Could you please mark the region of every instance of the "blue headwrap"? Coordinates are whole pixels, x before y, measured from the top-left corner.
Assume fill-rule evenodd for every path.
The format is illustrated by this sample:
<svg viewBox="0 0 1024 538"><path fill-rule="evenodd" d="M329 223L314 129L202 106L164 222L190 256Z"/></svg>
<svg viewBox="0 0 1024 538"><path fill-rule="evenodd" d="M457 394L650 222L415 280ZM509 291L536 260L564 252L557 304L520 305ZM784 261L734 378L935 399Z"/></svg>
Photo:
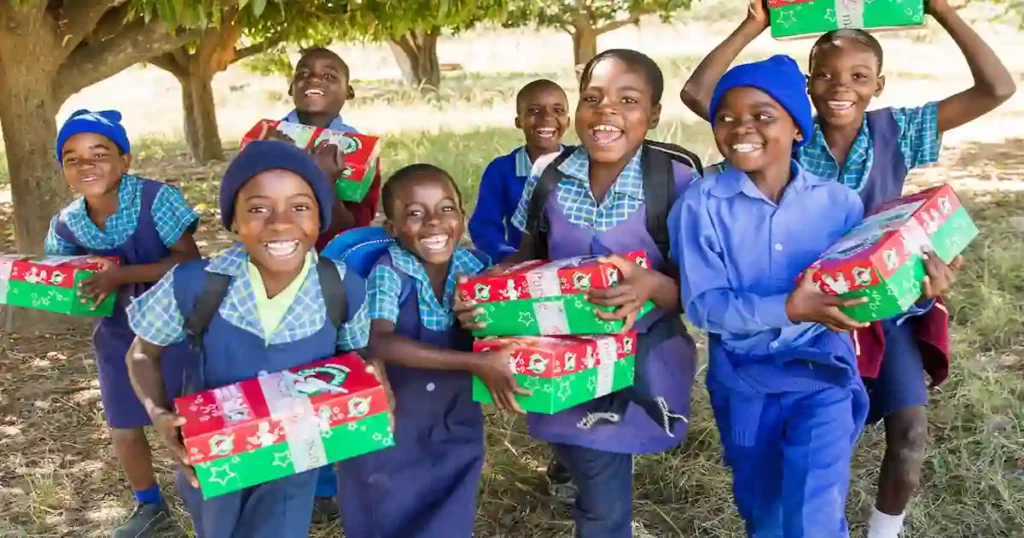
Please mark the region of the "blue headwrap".
<svg viewBox="0 0 1024 538"><path fill-rule="evenodd" d="M794 147L800 147L809 140L813 132L813 119L811 106L807 93L806 79L795 61L787 55L776 55L762 61L739 65L732 68L720 79L713 93L709 110L712 126L715 122L715 117L722 98L729 90L740 87L750 87L755 88L767 94L780 104L791 116L803 135L803 140L796 142Z"/></svg>
<svg viewBox="0 0 1024 538"><path fill-rule="evenodd" d="M229 165L222 180L219 202L223 227L230 229L234 216L236 195L249 180L263 172L277 169L289 171L301 177L311 188L319 206L320 232L324 232L330 224L335 197L333 185L327 178L310 155L292 144L280 141L253 141L245 146Z"/></svg>
<svg viewBox="0 0 1024 538"><path fill-rule="evenodd" d="M122 153L130 153L130 144L126 131L121 124L122 114L116 110L99 111L95 112L83 109L73 113L59 130L56 142L56 155L58 163L62 163L63 149L64 145L72 136L82 133L93 133L101 135L115 143Z"/></svg>

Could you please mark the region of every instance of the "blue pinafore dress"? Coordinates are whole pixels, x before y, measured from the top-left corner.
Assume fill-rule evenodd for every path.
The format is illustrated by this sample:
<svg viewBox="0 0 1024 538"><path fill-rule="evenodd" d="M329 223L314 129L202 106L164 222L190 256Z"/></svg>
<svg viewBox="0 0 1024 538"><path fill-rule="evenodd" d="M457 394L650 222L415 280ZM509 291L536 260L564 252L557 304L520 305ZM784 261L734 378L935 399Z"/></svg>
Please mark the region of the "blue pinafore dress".
<svg viewBox="0 0 1024 538"><path fill-rule="evenodd" d="M480 405L472 400L472 383L470 373L430 370L388 365L386 371L395 399L395 446L339 463L337 467L341 516L347 538L470 538L475 520L477 494L484 458L484 420ZM393 266L389 254L377 263L391 266L412 289L401 302L395 332L405 337L442 348L470 351L470 336L454 323L448 331L441 332L428 329L421 323L414 279Z"/></svg>
<svg viewBox="0 0 1024 538"><path fill-rule="evenodd" d="M126 362L127 353L135 336L129 325L126 310L131 301L152 287L155 283L142 283L124 286L118 290L113 315L95 319L93 330L93 343L96 354L101 397L108 424L111 428L120 429L140 428L150 424L148 414L136 396L129 379ZM155 263L167 257L170 251L159 236L152 214L153 203L164 183L141 178L141 209L135 230L125 242L113 249L91 249L81 243L62 217L58 219L54 231L62 239L77 246L84 254L119 258L122 265L135 265ZM198 361L196 356L185 343L167 347L161 357L161 367L168 396L180 395L184 378L188 369Z"/></svg>
<svg viewBox="0 0 1024 538"><path fill-rule="evenodd" d="M191 487L179 470L177 485L187 509L192 517L197 538L307 538L310 528L318 468L206 500L198 489ZM224 317L235 318L245 309L246 292L234 297L230 289L243 284L241 280L235 278L219 310L213 317L203 338L204 358L201 371L189 380L189 392L211 389L258 377L261 371L274 372L292 368L335 355L338 330L324 314L324 324L312 335L290 342L268 345L262 337L240 328ZM174 276L174 295L180 310L187 318L206 282L208 259L178 266ZM311 270L310 278L317 278L315 270ZM350 302L348 309L359 308Z"/></svg>

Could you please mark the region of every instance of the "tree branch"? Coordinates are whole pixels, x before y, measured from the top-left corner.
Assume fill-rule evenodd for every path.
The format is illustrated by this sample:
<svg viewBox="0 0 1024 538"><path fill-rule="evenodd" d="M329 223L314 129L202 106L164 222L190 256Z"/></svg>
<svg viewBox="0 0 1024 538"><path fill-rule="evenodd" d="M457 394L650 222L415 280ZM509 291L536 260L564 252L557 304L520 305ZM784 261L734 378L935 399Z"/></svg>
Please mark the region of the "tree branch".
<svg viewBox="0 0 1024 538"><path fill-rule="evenodd" d="M146 62L166 71L179 78L187 74L187 57L184 64L181 60L181 56L180 52L182 48L181 46L173 51L161 54L145 60Z"/></svg>
<svg viewBox="0 0 1024 538"><path fill-rule="evenodd" d="M613 31L626 26L639 24L641 18L637 15L632 15L629 19L612 21L595 29L596 34L599 35Z"/></svg>
<svg viewBox="0 0 1024 538"><path fill-rule="evenodd" d="M237 61L265 52L275 47L284 41L284 36L279 34L267 37L262 42L241 48L236 48L234 55L235 61Z"/></svg>
<svg viewBox="0 0 1024 538"><path fill-rule="evenodd" d="M121 31L101 43L77 48L60 67L57 74L54 96L58 102L64 102L67 97L83 88L109 77L134 64L171 50L197 38L200 32L182 32L172 34L165 23L155 20L146 23L143 19L139 18L124 26Z"/></svg>
<svg viewBox="0 0 1024 538"><path fill-rule="evenodd" d="M77 0L73 2L64 2L63 8L55 14L59 17L57 21L61 42L64 59L93 31L99 21L108 10L124 2L124 0Z"/></svg>

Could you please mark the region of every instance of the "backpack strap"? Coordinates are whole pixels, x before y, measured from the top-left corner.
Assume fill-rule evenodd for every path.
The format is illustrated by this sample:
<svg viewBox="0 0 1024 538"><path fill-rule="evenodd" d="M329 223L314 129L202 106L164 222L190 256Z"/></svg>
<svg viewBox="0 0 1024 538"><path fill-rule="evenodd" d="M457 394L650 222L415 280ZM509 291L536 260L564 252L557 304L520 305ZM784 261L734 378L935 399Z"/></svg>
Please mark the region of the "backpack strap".
<svg viewBox="0 0 1024 538"><path fill-rule="evenodd" d="M571 145L549 163L537 181L530 199L525 230L533 239L538 258L546 258L548 249L545 225L544 208L551 194L563 176L558 167L567 160L577 148Z"/></svg>
<svg viewBox="0 0 1024 538"><path fill-rule="evenodd" d="M206 281L201 292L198 296L192 310L185 318L184 328L187 334L196 340L196 344L201 348L203 337L213 317L218 310L226 295L232 279L230 276L218 273L206 272Z"/></svg>
<svg viewBox="0 0 1024 538"><path fill-rule="evenodd" d="M347 311L346 292L337 266L333 260L320 256L317 261L316 269L329 320L334 328L339 329L347 318Z"/></svg>
<svg viewBox="0 0 1024 538"><path fill-rule="evenodd" d="M702 173L701 161L692 153L677 145L650 141L645 141L643 148L644 167L643 172L643 185L645 201L647 231L654 241L664 261L671 265L670 248L670 237L668 225L668 216L677 196L676 182L673 161L678 161L698 173Z"/></svg>

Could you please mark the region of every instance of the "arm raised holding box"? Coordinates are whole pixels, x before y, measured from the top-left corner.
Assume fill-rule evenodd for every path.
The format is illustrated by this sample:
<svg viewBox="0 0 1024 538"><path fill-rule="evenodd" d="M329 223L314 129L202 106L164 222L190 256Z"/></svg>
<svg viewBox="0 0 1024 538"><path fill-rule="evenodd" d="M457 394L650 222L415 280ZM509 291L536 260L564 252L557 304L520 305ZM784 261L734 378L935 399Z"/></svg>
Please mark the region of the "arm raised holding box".
<svg viewBox="0 0 1024 538"><path fill-rule="evenodd" d="M595 309L595 314L601 319L608 321L627 320L621 332L627 332L631 330L638 314L645 303L650 300L658 307L668 312L679 312L680 306L678 281L660 272L638 266L637 264L619 255L613 255L600 260L612 264L622 273L618 285L606 288L588 290L586 299L599 306L616 307L611 313Z"/></svg>

